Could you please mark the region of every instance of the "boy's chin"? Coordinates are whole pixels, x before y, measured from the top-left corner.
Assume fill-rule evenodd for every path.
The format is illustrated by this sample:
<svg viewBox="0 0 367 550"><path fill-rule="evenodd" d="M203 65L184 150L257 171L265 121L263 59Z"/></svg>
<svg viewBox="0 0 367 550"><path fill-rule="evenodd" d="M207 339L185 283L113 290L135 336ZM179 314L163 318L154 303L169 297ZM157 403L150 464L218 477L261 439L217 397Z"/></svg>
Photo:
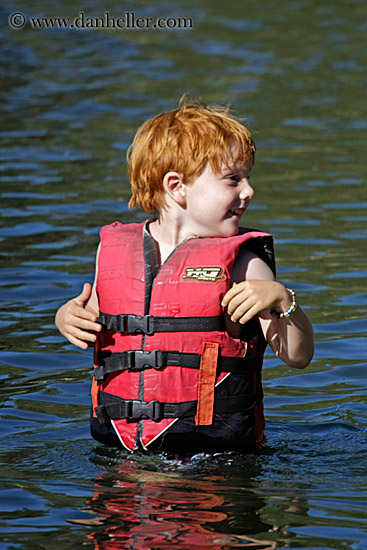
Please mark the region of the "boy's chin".
<svg viewBox="0 0 367 550"><path fill-rule="evenodd" d="M240 221L241 220L231 220L231 223L229 223L222 227L223 236L229 237L232 236L237 235L239 231Z"/></svg>
<svg viewBox="0 0 367 550"><path fill-rule="evenodd" d="M226 234L222 235L225 237L231 237L237 235L239 231L239 227L236 228L232 231L227 231Z"/></svg>
<svg viewBox="0 0 367 550"><path fill-rule="evenodd" d="M234 222L233 220L225 220L225 223L220 223L214 227L200 228L196 235L200 237L229 237L237 235L239 231L239 221Z"/></svg>
<svg viewBox="0 0 367 550"><path fill-rule="evenodd" d="M239 226L234 224L232 226L224 227L226 228L221 228L218 230L218 234L214 236L221 237L231 237L237 235L239 231Z"/></svg>

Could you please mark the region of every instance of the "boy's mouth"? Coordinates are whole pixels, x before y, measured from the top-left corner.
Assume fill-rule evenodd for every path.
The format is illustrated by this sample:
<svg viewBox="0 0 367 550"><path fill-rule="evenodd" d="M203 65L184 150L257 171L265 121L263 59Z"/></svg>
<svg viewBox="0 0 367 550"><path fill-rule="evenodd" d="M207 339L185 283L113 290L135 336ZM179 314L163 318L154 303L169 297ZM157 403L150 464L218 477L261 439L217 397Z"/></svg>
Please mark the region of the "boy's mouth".
<svg viewBox="0 0 367 550"><path fill-rule="evenodd" d="M242 215L244 211L243 209L231 209L230 208L229 213L236 216L242 216Z"/></svg>

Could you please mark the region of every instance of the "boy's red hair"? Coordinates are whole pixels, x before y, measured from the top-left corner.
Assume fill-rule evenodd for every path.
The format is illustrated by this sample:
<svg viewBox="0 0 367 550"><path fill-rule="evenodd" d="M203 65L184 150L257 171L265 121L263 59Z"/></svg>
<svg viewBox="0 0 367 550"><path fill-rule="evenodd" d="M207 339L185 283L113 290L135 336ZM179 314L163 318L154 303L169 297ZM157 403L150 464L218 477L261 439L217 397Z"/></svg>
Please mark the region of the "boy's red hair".
<svg viewBox="0 0 367 550"><path fill-rule="evenodd" d="M250 159L254 163L255 145L248 129L229 113L229 107L212 107L200 102L188 103L184 95L176 110L163 113L143 123L138 130L128 151L129 175L132 191L129 207L133 208L137 206L148 212L156 212L166 206L164 195L163 178L170 171L175 171L183 175L184 181L187 185L201 175L208 162L215 173L219 173L224 163L230 167L240 162L244 164Z"/></svg>

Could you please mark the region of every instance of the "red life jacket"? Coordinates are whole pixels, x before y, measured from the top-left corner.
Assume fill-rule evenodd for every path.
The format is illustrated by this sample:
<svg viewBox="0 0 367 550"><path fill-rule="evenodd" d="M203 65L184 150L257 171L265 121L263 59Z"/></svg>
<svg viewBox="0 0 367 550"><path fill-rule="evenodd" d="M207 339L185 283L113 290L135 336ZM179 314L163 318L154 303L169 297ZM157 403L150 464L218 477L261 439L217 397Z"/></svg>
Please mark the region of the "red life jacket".
<svg viewBox="0 0 367 550"><path fill-rule="evenodd" d="M123 224L117 222L102 228L96 291L97 290L100 314L99 321L104 327L95 346L95 369L92 391L94 415L102 422L111 422L122 444L131 451L141 446L145 449L165 433L177 430L181 419L187 419L182 434L193 431L215 440L221 437L221 427L229 426L230 438L241 439L248 430L250 420L251 442L245 445L255 449L265 441L261 380L262 359L266 344L256 321L254 333L247 337L235 338L229 335L225 327L224 310L220 303L230 285L232 267L242 245L256 253L274 269L271 237L258 231L241 229L234 237L190 238L180 244L163 263L154 279L150 275L148 252L144 247L143 231L144 223Z"/></svg>

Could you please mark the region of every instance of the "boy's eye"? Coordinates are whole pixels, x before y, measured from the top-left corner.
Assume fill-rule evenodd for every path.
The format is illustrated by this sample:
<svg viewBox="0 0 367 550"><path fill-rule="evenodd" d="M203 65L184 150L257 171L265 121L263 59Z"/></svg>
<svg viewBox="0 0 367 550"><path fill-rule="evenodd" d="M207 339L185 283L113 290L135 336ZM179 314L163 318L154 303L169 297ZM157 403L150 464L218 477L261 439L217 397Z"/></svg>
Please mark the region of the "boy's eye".
<svg viewBox="0 0 367 550"><path fill-rule="evenodd" d="M238 175L232 174L234 175L230 175L226 176L226 179L228 179L236 183L238 182L240 178L239 177Z"/></svg>
<svg viewBox="0 0 367 550"><path fill-rule="evenodd" d="M228 179L236 183L240 182L242 180L242 176L234 174L229 174L231 175L225 176L225 179ZM250 175L245 176L248 182L250 179Z"/></svg>

